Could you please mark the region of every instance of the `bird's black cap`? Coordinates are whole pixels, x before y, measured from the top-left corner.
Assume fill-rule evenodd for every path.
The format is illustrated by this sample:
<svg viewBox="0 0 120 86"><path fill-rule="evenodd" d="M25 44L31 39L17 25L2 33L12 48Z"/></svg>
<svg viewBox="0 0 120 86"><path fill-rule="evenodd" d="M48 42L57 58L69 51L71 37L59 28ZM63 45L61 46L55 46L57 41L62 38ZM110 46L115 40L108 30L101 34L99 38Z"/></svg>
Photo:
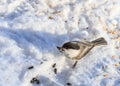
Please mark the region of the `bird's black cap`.
<svg viewBox="0 0 120 86"><path fill-rule="evenodd" d="M75 49L76 50L80 49L80 46L77 44L70 42L65 43L62 47L68 49Z"/></svg>

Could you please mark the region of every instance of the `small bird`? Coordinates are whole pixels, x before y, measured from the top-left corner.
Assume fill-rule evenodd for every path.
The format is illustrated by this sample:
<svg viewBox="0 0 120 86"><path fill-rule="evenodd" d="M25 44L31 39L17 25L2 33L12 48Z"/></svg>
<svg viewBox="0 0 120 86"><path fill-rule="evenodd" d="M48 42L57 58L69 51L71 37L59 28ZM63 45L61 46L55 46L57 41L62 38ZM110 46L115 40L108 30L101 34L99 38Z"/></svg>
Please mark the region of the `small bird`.
<svg viewBox="0 0 120 86"><path fill-rule="evenodd" d="M67 42L62 45L62 47L57 46L57 49L61 52L68 58L75 60L75 62L73 66L73 69L75 67L78 61L79 60L84 57L88 52L89 54L89 51L93 48L97 46L103 45L107 45L107 41L102 37L100 38L99 38L90 42L88 41L82 41L84 42L80 41L73 41Z"/></svg>

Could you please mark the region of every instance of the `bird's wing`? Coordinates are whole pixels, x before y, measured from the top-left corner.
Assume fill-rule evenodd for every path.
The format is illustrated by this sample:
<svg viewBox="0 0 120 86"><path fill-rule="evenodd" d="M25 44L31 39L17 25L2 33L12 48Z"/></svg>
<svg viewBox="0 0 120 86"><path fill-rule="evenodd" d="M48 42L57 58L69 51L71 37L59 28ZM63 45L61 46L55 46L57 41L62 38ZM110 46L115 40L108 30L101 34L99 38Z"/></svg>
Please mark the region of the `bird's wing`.
<svg viewBox="0 0 120 86"><path fill-rule="evenodd" d="M93 43L87 41L81 42L81 41L77 43L81 46L88 46L88 47L93 45Z"/></svg>
<svg viewBox="0 0 120 86"><path fill-rule="evenodd" d="M77 56L74 58L78 60L84 57L94 46L91 44L89 43L91 42L81 42L80 45L81 49L80 47L80 52L78 56Z"/></svg>

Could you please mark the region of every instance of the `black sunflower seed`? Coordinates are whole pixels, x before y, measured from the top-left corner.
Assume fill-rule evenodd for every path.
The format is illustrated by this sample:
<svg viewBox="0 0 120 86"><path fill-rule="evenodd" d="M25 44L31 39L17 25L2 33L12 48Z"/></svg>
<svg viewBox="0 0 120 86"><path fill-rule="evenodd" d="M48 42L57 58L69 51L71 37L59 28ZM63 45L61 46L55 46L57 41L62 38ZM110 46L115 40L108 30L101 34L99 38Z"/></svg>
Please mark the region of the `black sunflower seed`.
<svg viewBox="0 0 120 86"><path fill-rule="evenodd" d="M55 63L52 65L53 69L56 65L56 63Z"/></svg>
<svg viewBox="0 0 120 86"><path fill-rule="evenodd" d="M71 83L67 83L68 86L69 86L73 85Z"/></svg>
<svg viewBox="0 0 120 86"><path fill-rule="evenodd" d="M33 77L35 78L31 78L33 79L29 82L32 83L40 84L40 82L37 78Z"/></svg>
<svg viewBox="0 0 120 86"><path fill-rule="evenodd" d="M56 75L57 73L57 69L55 67L54 72Z"/></svg>
<svg viewBox="0 0 120 86"><path fill-rule="evenodd" d="M28 67L28 69L33 69L34 67L35 66L32 66Z"/></svg>

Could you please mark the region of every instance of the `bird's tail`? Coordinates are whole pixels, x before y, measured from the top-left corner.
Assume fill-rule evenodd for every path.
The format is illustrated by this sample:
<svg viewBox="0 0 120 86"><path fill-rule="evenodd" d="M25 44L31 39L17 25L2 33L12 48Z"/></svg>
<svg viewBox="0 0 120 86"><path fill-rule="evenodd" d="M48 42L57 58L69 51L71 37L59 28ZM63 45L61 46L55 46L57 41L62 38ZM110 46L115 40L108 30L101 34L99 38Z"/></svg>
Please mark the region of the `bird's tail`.
<svg viewBox="0 0 120 86"><path fill-rule="evenodd" d="M91 43L92 43L96 46L103 45L107 45L107 41L102 37L100 38L99 38L95 40L91 41Z"/></svg>

